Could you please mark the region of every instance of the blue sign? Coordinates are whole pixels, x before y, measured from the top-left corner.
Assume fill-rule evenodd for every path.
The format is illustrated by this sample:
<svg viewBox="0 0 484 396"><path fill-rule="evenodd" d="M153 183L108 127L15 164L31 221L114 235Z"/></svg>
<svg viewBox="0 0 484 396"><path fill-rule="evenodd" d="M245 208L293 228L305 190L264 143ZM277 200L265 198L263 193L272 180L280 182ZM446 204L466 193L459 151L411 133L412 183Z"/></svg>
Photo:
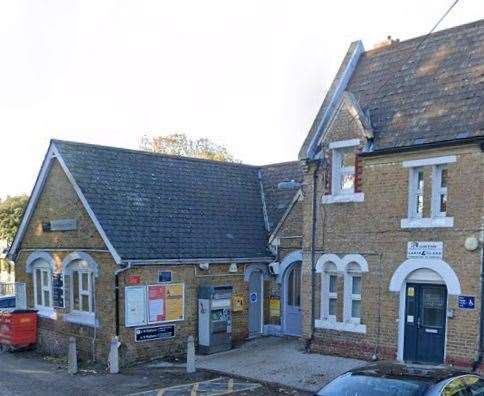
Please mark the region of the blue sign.
<svg viewBox="0 0 484 396"><path fill-rule="evenodd" d="M252 292L250 295L250 300L252 303L256 303L257 301L257 294L256 292Z"/></svg>
<svg viewBox="0 0 484 396"><path fill-rule="evenodd" d="M475 307L475 297L473 296L458 296L458 304L459 308L464 309L474 309Z"/></svg>

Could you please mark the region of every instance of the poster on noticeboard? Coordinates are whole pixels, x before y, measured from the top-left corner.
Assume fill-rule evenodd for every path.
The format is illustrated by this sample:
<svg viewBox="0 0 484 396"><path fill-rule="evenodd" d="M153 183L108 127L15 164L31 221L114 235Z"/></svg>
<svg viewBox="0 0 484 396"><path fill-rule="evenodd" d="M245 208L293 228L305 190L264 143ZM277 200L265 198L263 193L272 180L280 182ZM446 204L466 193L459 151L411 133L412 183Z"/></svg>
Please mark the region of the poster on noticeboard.
<svg viewBox="0 0 484 396"><path fill-rule="evenodd" d="M182 320L184 319L184 284L156 284L147 286L147 294L148 322L149 324Z"/></svg>

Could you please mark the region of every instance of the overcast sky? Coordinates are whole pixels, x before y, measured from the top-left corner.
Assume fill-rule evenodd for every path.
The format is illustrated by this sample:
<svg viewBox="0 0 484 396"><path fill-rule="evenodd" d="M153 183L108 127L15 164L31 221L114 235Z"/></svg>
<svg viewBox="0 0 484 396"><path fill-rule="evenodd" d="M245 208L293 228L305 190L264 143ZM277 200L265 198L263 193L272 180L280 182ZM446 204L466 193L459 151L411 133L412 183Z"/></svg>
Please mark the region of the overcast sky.
<svg viewBox="0 0 484 396"><path fill-rule="evenodd" d="M0 0L0 128L2 152L0 156L0 196L30 193L50 138L55 138L132 148L137 148L141 135L184 132L193 137L207 137L224 146L244 163L263 164L296 159L297 153L350 42L361 39L368 50L389 35L402 40L427 33L453 0L340 1L194 0L148 1ZM482 0L461 0L439 29L478 20L484 16Z"/></svg>

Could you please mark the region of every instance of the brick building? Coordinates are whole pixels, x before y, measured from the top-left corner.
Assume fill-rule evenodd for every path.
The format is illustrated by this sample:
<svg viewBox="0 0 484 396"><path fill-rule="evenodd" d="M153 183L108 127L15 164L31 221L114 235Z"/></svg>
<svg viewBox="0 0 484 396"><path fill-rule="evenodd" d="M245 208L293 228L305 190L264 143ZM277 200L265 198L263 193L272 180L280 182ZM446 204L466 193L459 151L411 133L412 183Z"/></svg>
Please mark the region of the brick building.
<svg viewBox="0 0 484 396"><path fill-rule="evenodd" d="M312 351L364 358L385 358L432 363L447 362L467 366L480 364L483 347L482 293L484 221L484 121L483 98L484 20L431 34L427 39L417 38L365 51L360 41L351 44L295 162L258 167L181 158L70 142L52 141L21 226L9 254L15 260L17 281L27 283L27 303L40 309L40 346L53 353L64 351L67 336L76 334L82 353L105 359L111 337L118 334L125 362L180 352L188 334L197 334L197 291L202 284L233 286L233 336L236 341L264 333L298 336ZM133 291L161 283L182 303L171 308L170 319L131 318L142 302L128 296ZM174 335L165 340L136 342L138 329L174 324Z"/></svg>

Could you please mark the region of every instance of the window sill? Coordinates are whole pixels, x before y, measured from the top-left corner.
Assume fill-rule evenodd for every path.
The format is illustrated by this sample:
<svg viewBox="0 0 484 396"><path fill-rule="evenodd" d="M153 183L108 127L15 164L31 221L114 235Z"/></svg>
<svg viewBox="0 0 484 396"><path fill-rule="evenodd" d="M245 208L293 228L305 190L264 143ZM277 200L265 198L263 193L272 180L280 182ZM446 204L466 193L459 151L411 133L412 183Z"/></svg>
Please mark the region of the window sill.
<svg viewBox="0 0 484 396"><path fill-rule="evenodd" d="M37 306L37 307L34 308L37 310L38 317L39 316L43 318L53 319L56 320L57 318L57 313L51 308Z"/></svg>
<svg viewBox="0 0 484 396"><path fill-rule="evenodd" d="M346 194L326 195L325 194L322 198L322 203L325 204L338 203L359 202L363 202L364 200L364 193L350 193Z"/></svg>
<svg viewBox="0 0 484 396"><path fill-rule="evenodd" d="M436 228L453 227L454 223L454 217L436 217L434 218L406 218L401 220L401 228Z"/></svg>
<svg viewBox="0 0 484 396"><path fill-rule="evenodd" d="M315 327L322 329L327 329L339 331L344 331L358 333L366 334L366 325L353 323L349 322L338 322L322 319L318 319L320 320L315 320Z"/></svg>
<svg viewBox="0 0 484 396"><path fill-rule="evenodd" d="M91 327L99 327L99 322L96 320L94 315L92 314L68 313L70 314L64 314L63 318L66 322L78 324Z"/></svg>

